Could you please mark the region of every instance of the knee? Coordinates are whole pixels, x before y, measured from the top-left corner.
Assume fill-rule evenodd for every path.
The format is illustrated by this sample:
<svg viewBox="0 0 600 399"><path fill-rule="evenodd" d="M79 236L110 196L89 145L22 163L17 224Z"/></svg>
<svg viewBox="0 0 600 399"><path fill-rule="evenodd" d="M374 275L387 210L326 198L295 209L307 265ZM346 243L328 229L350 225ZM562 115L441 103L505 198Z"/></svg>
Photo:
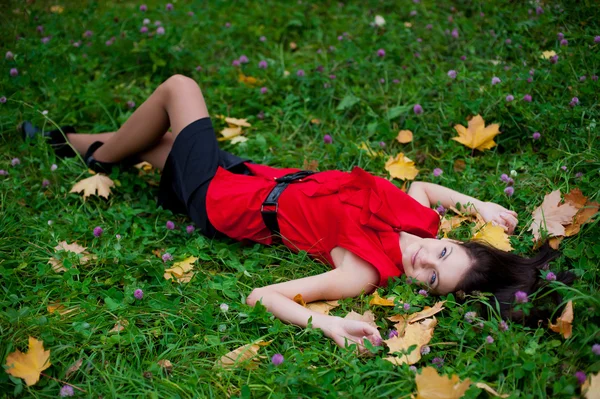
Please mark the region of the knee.
<svg viewBox="0 0 600 399"><path fill-rule="evenodd" d="M199 87L195 80L186 76L179 74L175 74L167 79L161 86L165 90L169 92L176 92L181 93L182 91L192 87Z"/></svg>

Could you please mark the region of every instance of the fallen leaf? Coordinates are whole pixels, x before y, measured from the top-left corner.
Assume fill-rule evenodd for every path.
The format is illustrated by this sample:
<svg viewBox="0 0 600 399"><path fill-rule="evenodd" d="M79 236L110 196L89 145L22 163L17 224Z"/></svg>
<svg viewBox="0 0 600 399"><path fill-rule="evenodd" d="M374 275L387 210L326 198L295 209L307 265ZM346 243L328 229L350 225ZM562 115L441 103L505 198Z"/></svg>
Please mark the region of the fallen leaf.
<svg viewBox="0 0 600 399"><path fill-rule="evenodd" d="M405 21L404 26L408 28L412 27L412 23L408 22L406 22Z"/></svg>
<svg viewBox="0 0 600 399"><path fill-rule="evenodd" d="M129 325L129 321L125 319L117 321L113 328L108 332L110 333L120 332L123 330Z"/></svg>
<svg viewBox="0 0 600 399"><path fill-rule="evenodd" d="M75 242L69 244L65 241L61 241L55 248L56 252L61 251L68 251L72 252L76 254L82 254L83 256L79 258L80 263L83 264L87 263L90 259L94 259L96 257L85 250L87 249L81 246ZM63 272L67 270L64 266L61 260L51 257L48 262L52 265L53 270L56 272Z"/></svg>
<svg viewBox="0 0 600 399"><path fill-rule="evenodd" d="M83 191L83 196L84 200L91 195L103 196L106 200L111 193L110 187L114 187L115 184L110 178L103 174L98 173L88 178L81 180L74 185L69 193L79 193Z"/></svg>
<svg viewBox="0 0 600 399"><path fill-rule="evenodd" d="M505 394L500 394L488 385L487 384L482 382L479 382L475 384L477 388L483 389L484 390L492 395L496 397L505 398L507 398L511 395Z"/></svg>
<svg viewBox="0 0 600 399"><path fill-rule="evenodd" d="M69 309L64 306L63 304L56 302L55 303L51 303L47 305L47 311L52 314L52 313L57 312L61 315L66 315L75 311L78 310L78 307L74 307Z"/></svg>
<svg viewBox="0 0 600 399"><path fill-rule="evenodd" d="M533 213L533 220L531 225L528 230L532 231L536 241L540 239L540 228L544 226L549 235L558 236L562 236L566 234L563 225L570 223L574 216L578 210L573 206L569 204L565 204L559 205L561 198L560 190L556 190L545 196L542 205L535 209Z"/></svg>
<svg viewBox="0 0 600 399"><path fill-rule="evenodd" d="M414 165L413 161L406 157L401 153L394 158L390 156L388 160L385 165L385 168L389 173L392 178L398 178L404 180L413 180L419 172Z"/></svg>
<svg viewBox="0 0 600 399"><path fill-rule="evenodd" d="M377 328L377 326L375 322L375 318L374 314L370 311L367 311L363 314L362 315L356 312L352 311L351 311L344 317L345 319L361 321L367 322L370 325L376 328Z"/></svg>
<svg viewBox="0 0 600 399"><path fill-rule="evenodd" d="M580 189L574 188L568 193L564 195L564 200L567 204L568 203L578 209L580 209L586 205L587 201L587 197L585 197L581 191Z"/></svg>
<svg viewBox="0 0 600 399"><path fill-rule="evenodd" d="M226 367L232 367L247 361L251 361L251 363L246 365L247 368L254 368L257 366L250 364L259 360L254 357L256 357L261 346L266 346L270 342L259 341L259 342L244 345L222 356L218 362L221 366Z"/></svg>
<svg viewBox="0 0 600 399"><path fill-rule="evenodd" d="M444 309L443 305L444 305L446 301L438 301L433 307L425 306L423 310L419 312L414 313L409 316L407 320L410 323L414 323L427 318L431 317Z"/></svg>
<svg viewBox="0 0 600 399"><path fill-rule="evenodd" d="M548 241L550 247L556 250L558 250L560 244L564 238L564 237L560 236L562 237L551 237ZM541 240L539 243L541 247Z"/></svg>
<svg viewBox="0 0 600 399"><path fill-rule="evenodd" d="M306 307L306 304L301 294L298 294L293 298L294 302L295 302L299 304L304 307Z"/></svg>
<svg viewBox="0 0 600 399"><path fill-rule="evenodd" d="M173 279L180 283L189 282L194 275L193 268L193 263L199 259L196 257L190 256L182 261L174 263L172 267L165 270L164 277L165 279L169 280Z"/></svg>
<svg viewBox="0 0 600 399"><path fill-rule="evenodd" d="M417 362L421 359L421 348L425 345L429 343L433 335L436 323L434 318L418 323L405 325L402 333L389 339L384 341L390 349L390 355L399 352L403 353L386 357L383 359L397 365L408 364L413 364ZM416 348L408 354L404 353L411 347L416 345Z"/></svg>
<svg viewBox="0 0 600 399"><path fill-rule="evenodd" d="M221 133L223 137L222 140L226 140L233 139L233 138L242 134L242 128L240 127L227 127L223 129L222 129L220 133Z"/></svg>
<svg viewBox="0 0 600 399"><path fill-rule="evenodd" d="M306 308L321 314L328 315L330 310L331 310L339 306L339 302L337 300L335 301L321 301L313 302L306 304Z"/></svg>
<svg viewBox="0 0 600 399"><path fill-rule="evenodd" d="M466 220L467 220L467 217L461 216L456 216L456 215L449 218L443 218L440 224L440 229L443 233L447 233L454 229L458 227Z"/></svg>
<svg viewBox="0 0 600 399"><path fill-rule="evenodd" d="M385 298L381 298L376 290L373 295L373 298L369 301L369 305L373 305L388 306L394 307L395 305L393 300L390 300Z"/></svg>
<svg viewBox="0 0 600 399"><path fill-rule="evenodd" d="M231 144L235 144L242 143L248 141L248 138L244 136L235 136L230 142Z"/></svg>
<svg viewBox="0 0 600 399"><path fill-rule="evenodd" d="M306 170L316 172L318 171L318 167L319 163L317 160L313 160L309 161L306 159L304 159L303 164L303 168L301 169Z"/></svg>
<svg viewBox="0 0 600 399"><path fill-rule="evenodd" d="M255 87L263 83L264 81L260 79L255 78L251 76L247 76L242 73L238 76L238 81L245 84L246 86L251 87Z"/></svg>
<svg viewBox="0 0 600 399"><path fill-rule="evenodd" d="M551 50L549 51L543 51L540 58L549 59L554 56L557 55L555 51Z"/></svg>
<svg viewBox="0 0 600 399"><path fill-rule="evenodd" d="M171 362L168 360L166 359L162 359L157 362L157 363L160 367L164 369L167 373L171 373L173 368L173 366Z"/></svg>
<svg viewBox="0 0 600 399"><path fill-rule="evenodd" d="M465 170L466 169L466 165L465 161L461 159L458 159L454 161L453 166L453 170L456 172L461 172Z"/></svg>
<svg viewBox="0 0 600 399"><path fill-rule="evenodd" d="M317 125L321 123L322 122L318 119L316 118L312 118L310 122L313 124L316 124Z"/></svg>
<svg viewBox="0 0 600 399"><path fill-rule="evenodd" d="M510 243L509 237L501 226L495 226L490 223L486 223L479 229L474 232L472 239L475 240L485 241L485 242L494 247L504 251L512 251L513 249Z"/></svg>
<svg viewBox="0 0 600 399"><path fill-rule="evenodd" d="M39 380L41 372L51 366L49 359L50 357L50 350L45 351L43 345L43 341L38 341L37 339L30 336L28 352L26 353L17 350L9 354L6 359L7 373L15 377L24 379L27 385L30 386L36 384Z"/></svg>
<svg viewBox="0 0 600 399"><path fill-rule="evenodd" d="M553 331L562 334L565 339L571 338L572 333L573 311L573 306L572 301L568 301L568 302L560 317L557 318L556 324L552 324L550 321L549 328Z"/></svg>
<svg viewBox="0 0 600 399"><path fill-rule="evenodd" d="M565 226L565 236L569 237L579 233L582 225L589 222L593 216L597 214L600 208L600 204L596 202L588 200L579 189L574 189L564 196L565 202L578 209L578 211L573 220L570 224Z"/></svg>
<svg viewBox="0 0 600 399"><path fill-rule="evenodd" d="M360 149L366 151L368 156L372 158L385 156L385 153L382 151L376 151L372 148L367 143L363 142L357 147Z"/></svg>
<svg viewBox="0 0 600 399"><path fill-rule="evenodd" d="M496 135L500 134L498 123L485 126L485 122L480 115L477 115L468 121L468 128L466 128L462 125L458 124L454 126L459 135L460 136L451 138L472 149L476 149L482 151L493 148L496 144L493 139Z"/></svg>
<svg viewBox="0 0 600 399"><path fill-rule="evenodd" d="M156 249L152 250L152 253L159 258L162 259L162 254L164 253L165 249L166 248L162 248L160 249Z"/></svg>
<svg viewBox="0 0 600 399"><path fill-rule="evenodd" d="M83 362L83 360L84 359L80 358L74 364L70 366L65 375L66 380L67 379L74 373L79 370Z"/></svg>
<svg viewBox="0 0 600 399"><path fill-rule="evenodd" d="M53 13L55 13L59 14L63 13L64 9L64 7L59 5L54 5L50 7L50 11Z"/></svg>
<svg viewBox="0 0 600 399"><path fill-rule="evenodd" d="M452 375L452 378L438 375L437 370L432 367L424 367L421 373L415 376L415 380L417 387L417 394L416 399L458 399L462 397L469 387L471 383L468 378L461 382L457 375Z"/></svg>
<svg viewBox="0 0 600 399"><path fill-rule="evenodd" d="M229 117L225 117L225 122L229 124L231 128L232 127L236 126L243 127L250 127L251 125L252 124L248 123L247 119L241 119Z"/></svg>
<svg viewBox="0 0 600 399"><path fill-rule="evenodd" d="M404 144L409 143L413 140L413 135L412 131L408 130L400 130L396 138L396 140L400 143Z"/></svg>
<svg viewBox="0 0 600 399"><path fill-rule="evenodd" d="M584 388L582 385L582 392L584 395L585 399L600 399L600 373L591 376L589 380L583 385L588 385Z"/></svg>
<svg viewBox="0 0 600 399"><path fill-rule="evenodd" d="M153 169L153 165L146 161L143 161L139 163L134 165L135 168L148 172L152 170Z"/></svg>

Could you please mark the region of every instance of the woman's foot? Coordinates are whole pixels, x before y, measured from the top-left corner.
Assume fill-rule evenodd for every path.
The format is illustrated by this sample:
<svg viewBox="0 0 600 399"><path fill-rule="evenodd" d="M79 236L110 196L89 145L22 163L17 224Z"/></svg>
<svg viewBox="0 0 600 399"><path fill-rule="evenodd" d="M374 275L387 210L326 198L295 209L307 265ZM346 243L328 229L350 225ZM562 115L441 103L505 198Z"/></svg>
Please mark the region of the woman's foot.
<svg viewBox="0 0 600 399"><path fill-rule="evenodd" d="M60 158L76 157L76 153L66 139L66 134L75 132L74 126L64 126L59 129L43 132L29 121L23 121L18 128L24 141L33 140L36 136L41 135L46 138L56 154Z"/></svg>

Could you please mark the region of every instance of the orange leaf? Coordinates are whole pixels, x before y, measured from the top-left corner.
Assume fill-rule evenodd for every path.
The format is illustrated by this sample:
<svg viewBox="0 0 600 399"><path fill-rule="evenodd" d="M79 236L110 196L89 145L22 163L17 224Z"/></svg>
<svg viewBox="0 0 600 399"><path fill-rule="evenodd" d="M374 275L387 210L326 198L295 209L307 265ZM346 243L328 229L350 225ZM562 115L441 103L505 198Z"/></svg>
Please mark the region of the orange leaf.
<svg viewBox="0 0 600 399"><path fill-rule="evenodd" d="M369 305L392 306L391 307L395 306L394 302L391 300L383 298L380 297L377 291L375 291L373 295L373 298L370 300Z"/></svg>
<svg viewBox="0 0 600 399"><path fill-rule="evenodd" d="M406 143L410 143L413 139L413 135L412 131L408 130L401 130L397 136L396 139L399 143L405 144Z"/></svg>
<svg viewBox="0 0 600 399"><path fill-rule="evenodd" d="M490 223L485 223L481 228L474 233L472 239L484 241L494 247L508 252L513 250L508 235L501 226L495 226Z"/></svg>
<svg viewBox="0 0 600 399"><path fill-rule="evenodd" d="M485 122L481 116L477 115L468 121L468 128L458 124L454 127L460 136L451 138L472 149L476 149L482 151L493 148L496 144L493 139L497 135L500 133L498 124L492 124L486 127Z"/></svg>
<svg viewBox="0 0 600 399"><path fill-rule="evenodd" d="M339 306L339 304L337 300L335 301L320 301L308 303L306 306L307 309L323 314L328 315L330 310L335 308Z"/></svg>
<svg viewBox="0 0 600 399"><path fill-rule="evenodd" d="M458 376L454 375L450 378L446 376L442 376L438 375L437 370L432 367L425 367L420 374L415 375L415 380L417 387L417 394L416 399L458 399L462 397L469 387L471 383L468 378L461 383Z"/></svg>
<svg viewBox="0 0 600 399"><path fill-rule="evenodd" d="M306 304L301 294L298 294L293 298L294 302L295 302L299 304L304 307L306 307Z"/></svg>
<svg viewBox="0 0 600 399"><path fill-rule="evenodd" d="M549 327L552 331L557 332L562 334L565 339L571 338L572 333L573 311L573 306L572 301L568 301L568 302L560 317L557 318L556 324L550 323Z"/></svg>
<svg viewBox="0 0 600 399"><path fill-rule="evenodd" d="M383 359L398 365L405 364L413 364L417 362L421 359L421 348L425 345L429 343L433 335L437 321L433 318L419 323L409 324L405 326L401 334L384 341L389 348L391 353L401 352L402 354L387 357ZM408 354L405 354L412 345L417 347Z"/></svg>
<svg viewBox="0 0 600 399"><path fill-rule="evenodd" d="M9 367L6 372L16 377L24 379L27 385L30 386L36 384L39 380L41 372L51 366L49 359L50 357L50 350L44 351L43 342L29 336L29 348L27 353L24 353L18 350L9 354L6 359L6 366Z"/></svg>
<svg viewBox="0 0 600 399"><path fill-rule="evenodd" d="M394 158L390 156L388 160L385 165L385 168L389 173L392 178L398 178L404 180L414 180L419 171L416 168L413 161L406 157L401 153Z"/></svg>
<svg viewBox="0 0 600 399"><path fill-rule="evenodd" d="M544 226L549 235L557 236L561 236L565 235L565 229L563 225L570 223L574 215L578 212L577 208L567 203L559 205L561 198L560 190L556 190L545 196L543 202L533 213L533 221L528 230L532 231L534 236L535 240L540 240L540 228Z"/></svg>
<svg viewBox="0 0 600 399"><path fill-rule="evenodd" d="M432 316L438 313L444 309L443 306L446 301L441 301L436 303L433 307L425 306L423 310L419 312L414 313L409 316L408 321L410 323L414 323L416 322Z"/></svg>

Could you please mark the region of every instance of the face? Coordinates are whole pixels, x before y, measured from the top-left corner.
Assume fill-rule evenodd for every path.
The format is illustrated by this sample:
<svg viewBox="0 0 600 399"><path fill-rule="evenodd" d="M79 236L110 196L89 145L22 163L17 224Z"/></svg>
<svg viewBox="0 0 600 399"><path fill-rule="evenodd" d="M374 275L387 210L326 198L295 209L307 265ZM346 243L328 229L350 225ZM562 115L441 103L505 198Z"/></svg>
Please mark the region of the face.
<svg viewBox="0 0 600 399"><path fill-rule="evenodd" d="M444 295L454 291L464 275L471 266L471 260L466 251L458 241L446 239L436 239L424 238L413 241L407 248L403 250L402 259L406 275L421 282L426 285L431 293L440 295Z"/></svg>

